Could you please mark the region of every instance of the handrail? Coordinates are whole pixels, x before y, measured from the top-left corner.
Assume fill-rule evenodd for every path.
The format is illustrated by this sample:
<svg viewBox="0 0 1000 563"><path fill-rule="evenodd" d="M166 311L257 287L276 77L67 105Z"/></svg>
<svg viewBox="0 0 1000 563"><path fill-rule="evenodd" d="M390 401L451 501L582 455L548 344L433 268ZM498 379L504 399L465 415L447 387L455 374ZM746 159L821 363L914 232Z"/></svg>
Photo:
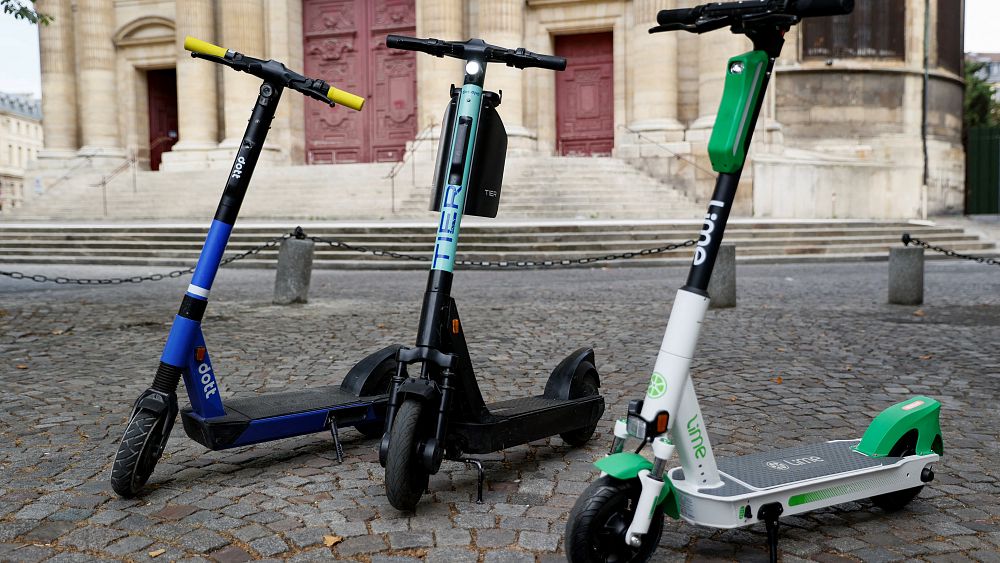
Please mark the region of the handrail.
<svg viewBox="0 0 1000 563"><path fill-rule="evenodd" d="M625 125L617 126L635 135L641 140L654 145L663 150L675 158L691 165L701 171L711 175L716 173L700 165L694 160L684 156L672 150L664 143L646 136L640 131L631 128Z"/></svg>
<svg viewBox="0 0 1000 563"><path fill-rule="evenodd" d="M126 157L122 163L110 172L102 177L97 183L92 185L94 187L100 186L102 190L103 217L107 217L108 213L107 188L108 183L125 171L133 168L137 163L137 154L132 157ZM133 183L133 190L136 188Z"/></svg>
<svg viewBox="0 0 1000 563"><path fill-rule="evenodd" d="M78 170L88 163L92 159L100 154L99 152L93 152L89 154L75 156L79 159L84 159L69 169L54 182L45 188L46 191L49 191L73 175Z"/></svg>
<svg viewBox="0 0 1000 563"><path fill-rule="evenodd" d="M437 124L431 123L420 133L413 139L413 143L410 150L404 152L404 157L395 163L388 174L382 178L385 179L395 178L405 164L411 157L416 148L424 141L430 138Z"/></svg>
<svg viewBox="0 0 1000 563"><path fill-rule="evenodd" d="M393 214L396 211L395 202L395 181L397 176L405 165L407 161L411 161L411 157L418 147L425 141L431 138L437 123L431 122L427 127L415 137L409 150L405 151L402 159L393 164L389 172L383 179L390 179L391 189L390 195L391 199L391 210ZM413 161L413 166L411 170L411 185L415 185L415 161Z"/></svg>

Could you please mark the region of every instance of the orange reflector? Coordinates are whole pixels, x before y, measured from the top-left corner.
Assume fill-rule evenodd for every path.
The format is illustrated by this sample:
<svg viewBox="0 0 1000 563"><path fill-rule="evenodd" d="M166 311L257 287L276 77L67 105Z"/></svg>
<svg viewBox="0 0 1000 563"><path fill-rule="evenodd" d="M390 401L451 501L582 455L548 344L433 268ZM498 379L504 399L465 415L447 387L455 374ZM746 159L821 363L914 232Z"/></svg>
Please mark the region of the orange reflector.
<svg viewBox="0 0 1000 563"><path fill-rule="evenodd" d="M656 420L657 433L660 434L665 433L667 430L669 416L667 412L662 412L657 415Z"/></svg>
<svg viewBox="0 0 1000 563"><path fill-rule="evenodd" d="M453 319L452 322L452 333L457 335L459 332L459 320L457 319Z"/></svg>
<svg viewBox="0 0 1000 563"><path fill-rule="evenodd" d="M206 349L205 347L196 347L195 352L195 359L200 362L204 360Z"/></svg>

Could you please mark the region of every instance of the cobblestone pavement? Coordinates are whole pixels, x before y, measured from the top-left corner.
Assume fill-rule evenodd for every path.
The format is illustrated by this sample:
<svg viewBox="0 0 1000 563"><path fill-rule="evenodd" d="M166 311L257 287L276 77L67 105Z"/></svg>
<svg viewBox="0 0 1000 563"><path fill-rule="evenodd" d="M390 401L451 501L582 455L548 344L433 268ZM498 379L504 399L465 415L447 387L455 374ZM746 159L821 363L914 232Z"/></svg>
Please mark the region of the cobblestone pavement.
<svg viewBox="0 0 1000 563"><path fill-rule="evenodd" d="M485 457L489 474L485 505L474 504L475 472L447 461L413 516L388 506L373 441L345 430L346 461L338 466L328 435L316 435L222 452L209 452L185 436L178 424L144 497L133 501L116 499L108 484L109 467L134 397L150 383L165 335L187 280L109 287L60 287L0 278L0 558L21 561L163 560L338 559L370 561L553 561L562 559L562 534L568 509L596 473L590 464L607 450L612 418L623 414L628 399L642 396L676 287L683 283L683 268L528 272L458 272L456 291L486 399L538 393L557 359L580 344L593 343L609 406L599 434L586 448L570 449L558 437ZM714 445L720 455L860 435L872 415L912 394L924 393L942 400L945 456L936 468L937 477L905 511L887 516L864 501L787 519L781 542L785 561L1000 560L997 397L1000 381L1000 270L974 264L934 262L928 263L926 307L886 306L886 264L740 266L740 306L710 313L693 370ZM223 270L204 324L224 394L237 395L336 383L357 359L386 343L412 341L425 274L417 272L315 272L310 304L280 308L270 304L273 271ZM709 530L669 521L656 560L765 560L763 529ZM135 269L23 266L35 273L91 276L132 274ZM343 538L333 547L324 546L324 535Z"/></svg>

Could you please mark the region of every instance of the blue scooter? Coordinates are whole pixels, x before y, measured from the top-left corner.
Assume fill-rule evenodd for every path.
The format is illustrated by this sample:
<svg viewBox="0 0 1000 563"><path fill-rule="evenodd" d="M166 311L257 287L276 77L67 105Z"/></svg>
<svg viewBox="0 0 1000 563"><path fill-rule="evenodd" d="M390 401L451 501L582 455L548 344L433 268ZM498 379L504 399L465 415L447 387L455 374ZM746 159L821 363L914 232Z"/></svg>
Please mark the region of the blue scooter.
<svg viewBox="0 0 1000 563"><path fill-rule="evenodd" d="M396 353L400 346L390 346L373 353L352 368L340 386L329 386L223 401L201 327L211 288L283 90L289 88L333 106L339 104L360 111L365 99L330 86L322 80L304 77L274 60L263 61L188 36L183 46L195 56L259 77L263 83L193 275L171 329L152 385L137 398L112 467L111 482L114 491L125 498L137 495L148 480L164 450L179 411L187 435L213 451L330 430L339 460L343 458L337 430L352 425L368 438L382 435L389 388L396 371ZM182 378L190 400L190 407L178 409L176 390Z"/></svg>

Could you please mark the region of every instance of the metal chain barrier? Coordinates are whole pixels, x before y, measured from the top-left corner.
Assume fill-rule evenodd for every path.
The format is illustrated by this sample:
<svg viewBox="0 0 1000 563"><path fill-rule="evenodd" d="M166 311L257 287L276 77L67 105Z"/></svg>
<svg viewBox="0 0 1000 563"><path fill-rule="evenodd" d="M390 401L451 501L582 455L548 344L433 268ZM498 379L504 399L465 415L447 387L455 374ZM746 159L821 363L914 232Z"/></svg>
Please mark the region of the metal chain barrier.
<svg viewBox="0 0 1000 563"><path fill-rule="evenodd" d="M177 278L194 272L195 266L160 274L153 274L145 276L135 276L124 278L119 277L102 279L96 278L69 278L60 276L52 277L39 274L32 275L14 271L0 271L0 276L5 276L14 279L22 279L42 283L89 285L114 285L130 283L139 283L149 281L159 281L170 278ZM233 255L224 259L220 263L220 267L249 257L257 254L263 250L274 247L292 236L294 233L288 233L272 238L264 243L239 254Z"/></svg>
<svg viewBox="0 0 1000 563"><path fill-rule="evenodd" d="M913 237L908 233L902 234L902 241L905 246L909 246L911 244L946 255L947 256L972 261L977 263L1000 266L1000 260L993 258L963 254L955 251L938 246L932 245L920 239Z"/></svg>
<svg viewBox="0 0 1000 563"><path fill-rule="evenodd" d="M698 241L691 239L683 242L621 253L590 256L572 259L503 261L457 260L456 265L471 266L477 268L519 269L537 269L581 265L656 255L678 249L695 245ZM417 255L351 244L340 240L307 235L300 226L293 231L273 238L244 252L227 257L220 262L220 267L255 255L266 249L272 248L289 238L304 239L349 251L387 257L393 259L424 262L429 262L431 257L424 255ZM45 283L87 285L114 285L177 278L194 272L195 266L167 272L141 276L106 278L71 278L60 276L52 277L39 274L30 274L14 271L0 271L0 275L14 279Z"/></svg>
<svg viewBox="0 0 1000 563"><path fill-rule="evenodd" d="M664 246L614 254L584 257L574 259L546 260L498 261L456 260L455 264L480 268L535 269L588 264L592 263L634 258L659 254L680 248L692 246L697 243L696 239L682 242L669 244ZM337 240L314 236L298 236L300 229L296 229L296 238L306 238L315 242L346 250L403 260L429 262L431 257L424 255L415 255L387 250L354 245Z"/></svg>

